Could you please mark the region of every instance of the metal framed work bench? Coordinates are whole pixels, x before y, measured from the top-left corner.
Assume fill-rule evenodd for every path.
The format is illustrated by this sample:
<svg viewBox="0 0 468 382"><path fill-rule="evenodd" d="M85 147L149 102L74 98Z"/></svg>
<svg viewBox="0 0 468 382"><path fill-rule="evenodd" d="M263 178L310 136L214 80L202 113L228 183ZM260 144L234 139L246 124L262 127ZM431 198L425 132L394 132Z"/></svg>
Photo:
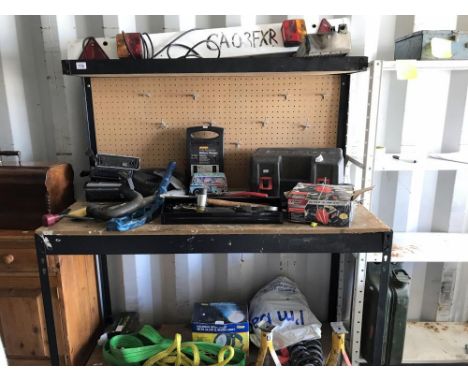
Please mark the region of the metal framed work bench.
<svg viewBox="0 0 468 382"><path fill-rule="evenodd" d="M169 159L183 165L185 159L184 136L186 127L209 123L225 127L225 172L232 188L246 188L250 152L261 146L318 147L340 147L345 154L346 144L350 74L367 70L368 57L337 56L297 58L283 55L210 59L100 60L94 61L62 60L63 74L82 78L86 108L90 147L95 152L110 152L141 157L143 166L165 165ZM161 225L158 220L129 232L107 232L103 222L75 222L63 220L52 227L37 229L36 247L52 365L59 363L46 260L47 255L95 254L98 261L103 317L109 317L111 311L106 256L134 253L160 254L221 253L332 253L329 318L342 320L343 274L342 254L357 253L352 300L350 348L353 364L363 363L360 356L361 323L367 252L381 258L380 291L386 291L389 282L392 230L362 206L357 204L351 227L318 227L288 223L277 225ZM380 292L374 340L374 360L383 360L386 294Z"/></svg>
<svg viewBox="0 0 468 382"><path fill-rule="evenodd" d="M357 204L352 225L346 228L332 227L320 227L312 228L307 225L288 223L280 225L259 224L243 225L163 225L157 220L131 231L125 232L106 232L104 222L75 222L64 219L52 227L41 227L36 232L36 247L40 273L40 277L52 365L58 365L59 362L46 257L49 255L98 254L103 312L105 316L110 314L110 300L106 262L106 256L133 253L164 254L183 253L301 253L307 254L328 252L337 253L369 252L382 254L381 290L386 290L389 278L392 230L363 207ZM379 297L379 306L374 347L375 359L382 359L386 297L384 292ZM353 296L353 300L362 299L362 296ZM83 205L78 203L71 207L76 208Z"/></svg>

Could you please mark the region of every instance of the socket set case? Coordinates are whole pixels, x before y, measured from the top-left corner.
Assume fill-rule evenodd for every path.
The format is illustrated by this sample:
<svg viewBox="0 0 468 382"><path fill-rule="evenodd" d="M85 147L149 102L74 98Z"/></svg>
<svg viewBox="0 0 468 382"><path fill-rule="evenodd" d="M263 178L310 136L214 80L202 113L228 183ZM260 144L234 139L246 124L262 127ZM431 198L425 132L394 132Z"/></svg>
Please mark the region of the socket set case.
<svg viewBox="0 0 468 382"><path fill-rule="evenodd" d="M335 185L302 183L298 183L288 194L288 219L294 222L309 223L316 223L320 225L335 226L345 227L349 226L352 219L352 209L353 203L352 201L353 185Z"/></svg>

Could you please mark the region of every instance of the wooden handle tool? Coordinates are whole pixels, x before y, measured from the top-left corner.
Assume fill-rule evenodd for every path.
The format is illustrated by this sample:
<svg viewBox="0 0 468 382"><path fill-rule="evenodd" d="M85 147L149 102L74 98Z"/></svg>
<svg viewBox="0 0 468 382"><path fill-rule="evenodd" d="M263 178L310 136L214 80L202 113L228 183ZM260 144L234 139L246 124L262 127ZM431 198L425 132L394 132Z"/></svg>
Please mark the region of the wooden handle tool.
<svg viewBox="0 0 468 382"><path fill-rule="evenodd" d="M371 191L376 186L372 186L368 187L360 189L354 191L352 195L351 200L354 200L359 196L364 193L368 191Z"/></svg>
<svg viewBox="0 0 468 382"><path fill-rule="evenodd" d="M254 208L261 208L267 210L273 211L277 211L277 207L267 205L252 203L237 201L232 201L220 199L207 198L207 204L210 205L214 206L235 207L244 206Z"/></svg>

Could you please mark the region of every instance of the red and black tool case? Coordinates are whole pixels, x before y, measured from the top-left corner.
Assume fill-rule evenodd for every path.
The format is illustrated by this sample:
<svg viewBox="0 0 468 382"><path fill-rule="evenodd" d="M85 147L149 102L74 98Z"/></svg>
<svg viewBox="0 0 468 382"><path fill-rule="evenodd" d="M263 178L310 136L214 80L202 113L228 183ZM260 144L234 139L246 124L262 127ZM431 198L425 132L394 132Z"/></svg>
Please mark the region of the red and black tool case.
<svg viewBox="0 0 468 382"><path fill-rule="evenodd" d="M0 151L0 229L17 229L26 230L38 228L41 224L42 215L48 213L60 213L74 202L73 175L73 170L70 164L63 163L55 164L48 164L35 162L31 163L21 163L18 151ZM5 162L1 160L8 156L18 156L18 161Z"/></svg>

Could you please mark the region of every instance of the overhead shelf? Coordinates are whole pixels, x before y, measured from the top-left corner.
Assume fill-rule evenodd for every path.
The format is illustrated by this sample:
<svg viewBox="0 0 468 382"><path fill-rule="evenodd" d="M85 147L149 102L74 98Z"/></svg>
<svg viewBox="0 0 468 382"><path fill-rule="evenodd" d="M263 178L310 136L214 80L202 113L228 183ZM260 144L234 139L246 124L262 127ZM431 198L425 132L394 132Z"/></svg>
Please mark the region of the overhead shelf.
<svg viewBox="0 0 468 382"><path fill-rule="evenodd" d="M298 72L316 75L339 74L348 74L367 70L369 58L361 56L342 56L302 57L293 57L281 55L270 55L268 56L234 57L228 58L178 59L141 59L137 60L129 59L89 60L62 60L63 74L84 77L107 77L181 75L224 74L275 73L291 73Z"/></svg>

